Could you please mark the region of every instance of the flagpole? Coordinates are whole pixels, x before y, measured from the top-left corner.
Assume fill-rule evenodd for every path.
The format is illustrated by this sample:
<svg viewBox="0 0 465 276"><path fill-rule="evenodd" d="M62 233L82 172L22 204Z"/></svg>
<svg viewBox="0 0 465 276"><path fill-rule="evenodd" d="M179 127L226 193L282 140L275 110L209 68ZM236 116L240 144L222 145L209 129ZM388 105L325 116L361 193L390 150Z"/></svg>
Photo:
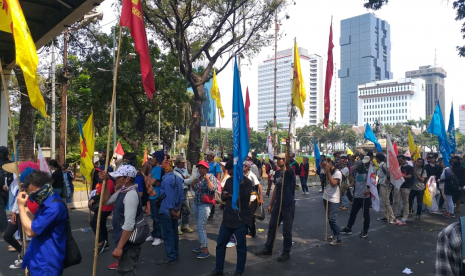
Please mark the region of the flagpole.
<svg viewBox="0 0 465 276"><path fill-rule="evenodd" d="M219 124L220 130L220 134L221 150L221 155L223 159L224 157L224 150L223 145L222 134L221 121L220 110L218 109L217 108L218 112Z"/></svg>
<svg viewBox="0 0 465 276"><path fill-rule="evenodd" d="M108 129L107 148L107 152L110 152L111 133L112 129L113 117L113 112L117 112L114 109L115 96L116 92L116 86L119 63L121 43L122 32L122 28L120 24L119 33L119 38L118 45L117 54L114 73L113 84L113 88L112 99L110 109L110 117ZM95 249L99 248L98 247L100 227L101 213L102 205L103 201L101 200L99 202L99 206L97 220L97 224L95 236L94 254L93 271L92 275L96 276L97 263L99 251ZM101 198L103 199L106 188L107 181L108 180L104 179L102 185L101 194ZM108 170L108 166L109 156L107 153L105 161L105 172L109 171Z"/></svg>
<svg viewBox="0 0 465 276"><path fill-rule="evenodd" d="M9 100L9 95L3 70L3 66L0 61L0 70L1 80L3 84L5 99L7 106L9 121L10 128L12 139L15 158L14 157L15 167L15 172L17 180L18 186L20 193L22 190L22 184L20 180L19 173L18 160L19 158L16 146L15 132L11 112ZM23 245L23 256L25 255L27 248L27 243L26 238L25 229L26 228L22 227ZM26 276L28 276L30 271L26 268L25 272Z"/></svg>

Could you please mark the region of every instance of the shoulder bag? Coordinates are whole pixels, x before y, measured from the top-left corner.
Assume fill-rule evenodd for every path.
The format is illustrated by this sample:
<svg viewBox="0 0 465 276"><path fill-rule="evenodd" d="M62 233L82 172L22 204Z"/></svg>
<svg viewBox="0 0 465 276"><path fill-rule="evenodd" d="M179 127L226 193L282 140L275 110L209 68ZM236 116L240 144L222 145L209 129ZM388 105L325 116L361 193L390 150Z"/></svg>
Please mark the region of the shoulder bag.
<svg viewBox="0 0 465 276"><path fill-rule="evenodd" d="M138 210L138 214L135 219L135 223L134 228L128 240L129 243L137 244L141 244L145 242L146 238L150 235L150 227L146 219L145 218L144 212L142 212L142 208L141 199L139 195L137 193L139 201Z"/></svg>

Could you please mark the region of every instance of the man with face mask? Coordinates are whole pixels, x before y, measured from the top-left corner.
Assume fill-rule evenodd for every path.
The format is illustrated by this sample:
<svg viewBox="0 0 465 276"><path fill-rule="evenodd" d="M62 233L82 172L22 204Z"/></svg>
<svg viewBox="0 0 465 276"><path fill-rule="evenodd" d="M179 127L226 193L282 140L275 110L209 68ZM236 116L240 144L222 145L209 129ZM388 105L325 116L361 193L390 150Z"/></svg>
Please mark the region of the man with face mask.
<svg viewBox="0 0 465 276"><path fill-rule="evenodd" d="M459 156L453 156L451 160L451 170L453 174L458 180L460 184L460 186L459 190L455 192L453 198L456 205L455 212L458 213L460 208L460 202L462 197L463 189L464 185L465 187L465 168L461 166L461 161Z"/></svg>
<svg viewBox="0 0 465 276"><path fill-rule="evenodd" d="M8 193L9 187L13 180L13 175L6 171L1 168L4 164L11 163L8 157L9 153L8 149L4 146L0 146L0 236L3 236L3 233L6 229L8 225L8 222L6 214L6 207L8 203Z"/></svg>

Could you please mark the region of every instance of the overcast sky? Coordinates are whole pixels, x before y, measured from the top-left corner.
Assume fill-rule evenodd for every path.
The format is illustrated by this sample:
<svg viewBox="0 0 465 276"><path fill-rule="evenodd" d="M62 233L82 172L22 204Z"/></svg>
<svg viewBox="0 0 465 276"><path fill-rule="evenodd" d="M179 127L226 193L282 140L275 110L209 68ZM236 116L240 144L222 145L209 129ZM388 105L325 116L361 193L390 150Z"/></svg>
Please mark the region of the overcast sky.
<svg viewBox="0 0 465 276"><path fill-rule="evenodd" d="M434 65L435 48L437 53L437 64L447 70L447 77L445 81L446 104L445 111L447 124L452 100L454 101L455 123L458 128L458 104L465 104L465 96L463 92L465 81L465 58L460 58L455 47L465 45L465 41L460 33L462 22L455 22L455 12L452 8L452 1L436 0L390 0L388 5L375 12L377 17L387 21L391 27L391 69L394 75L394 79L405 77L405 71L414 70L423 65ZM293 40L295 36L299 47L307 48L310 54L326 55L331 17L333 15L333 42L335 46L333 50L334 61L340 69L340 50L339 41L341 20L370 12L363 8L364 0L296 0L296 5L289 6L287 12L291 18L282 22L281 30L285 35L278 43L278 51L293 47ZM274 54L273 47L263 48L250 64L242 66L243 73L241 81L244 98L247 85L249 89L251 103L250 116L250 126L257 130L258 97L257 92L257 77L258 65L262 63L268 55ZM221 93L225 117L221 122L222 127L231 127L233 68L232 64L218 75L218 85ZM102 3L101 8L104 12L102 25L115 20L116 15L110 5L116 0L107 0ZM104 27L104 31L109 31L110 24ZM338 78L337 87L339 96L340 82Z"/></svg>

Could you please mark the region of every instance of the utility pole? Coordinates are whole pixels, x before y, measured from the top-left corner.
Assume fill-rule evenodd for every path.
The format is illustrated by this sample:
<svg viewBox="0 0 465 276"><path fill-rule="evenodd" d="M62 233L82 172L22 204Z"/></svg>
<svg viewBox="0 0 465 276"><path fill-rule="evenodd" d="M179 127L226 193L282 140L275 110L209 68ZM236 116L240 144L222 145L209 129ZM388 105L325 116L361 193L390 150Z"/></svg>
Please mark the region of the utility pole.
<svg viewBox="0 0 465 276"><path fill-rule="evenodd" d="M113 149L115 152L117 145L117 136L116 119L116 115L117 111L116 110L116 93L115 96L114 101L114 105L113 110L114 108L113 116L114 114L113 123ZM113 28L112 37L113 35L113 84L114 82L115 71L116 63L115 58L116 40L115 35L116 37L116 28L117 27Z"/></svg>
<svg viewBox="0 0 465 276"><path fill-rule="evenodd" d="M277 89L277 39L278 30L277 13L277 9L275 12L275 45L274 66L274 125L273 129L274 143L274 156L278 155L277 154L277 116L276 109Z"/></svg>
<svg viewBox="0 0 465 276"><path fill-rule="evenodd" d="M160 138L161 140L160 131L161 130L160 121L161 111L159 109L158 116L158 147L157 152L160 148Z"/></svg>
<svg viewBox="0 0 465 276"><path fill-rule="evenodd" d="M55 129L56 129L56 101L55 80L56 69L55 52L55 48L53 42L52 43L52 53L51 74L51 79L52 85L51 83L52 95L52 100L51 121L51 140L50 144L51 150L51 156L54 160L56 157L56 144L55 146L56 139L55 135L56 133Z"/></svg>
<svg viewBox="0 0 465 276"><path fill-rule="evenodd" d="M61 164L66 163L66 134L67 112L67 77L65 72L67 65L67 51L68 29L64 33L64 43L63 62L62 73L63 77L62 86L62 100L61 115L60 138L60 160Z"/></svg>

